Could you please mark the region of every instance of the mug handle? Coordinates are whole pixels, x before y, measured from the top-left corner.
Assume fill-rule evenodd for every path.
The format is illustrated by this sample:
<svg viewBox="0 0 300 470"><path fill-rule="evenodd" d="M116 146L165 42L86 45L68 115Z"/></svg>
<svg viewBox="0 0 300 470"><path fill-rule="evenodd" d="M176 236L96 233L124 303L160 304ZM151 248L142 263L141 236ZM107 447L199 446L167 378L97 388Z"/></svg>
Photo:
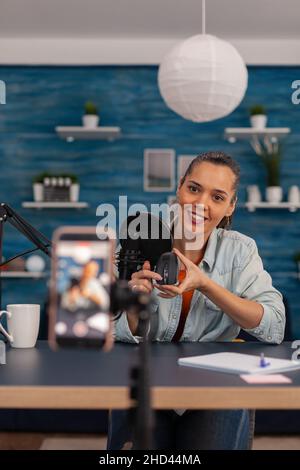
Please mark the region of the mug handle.
<svg viewBox="0 0 300 470"><path fill-rule="evenodd" d="M13 336L10 335L4 328L1 324L1 321L0 323L0 330L7 339L12 343L13 343ZM0 319L3 314L6 314L8 318L11 318L11 312L5 310L1 310L3 311L0 311Z"/></svg>

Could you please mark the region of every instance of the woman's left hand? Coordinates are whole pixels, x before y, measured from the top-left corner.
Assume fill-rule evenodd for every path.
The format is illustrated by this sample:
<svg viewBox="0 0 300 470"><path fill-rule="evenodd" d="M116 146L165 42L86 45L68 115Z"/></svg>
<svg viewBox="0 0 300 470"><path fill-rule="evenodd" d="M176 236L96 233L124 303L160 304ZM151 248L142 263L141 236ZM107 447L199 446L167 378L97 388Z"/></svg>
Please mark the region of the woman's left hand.
<svg viewBox="0 0 300 470"><path fill-rule="evenodd" d="M171 298L182 294L186 291L204 288L209 278L202 272L200 268L176 249L174 247L173 251L181 261L186 269L186 275L183 281L178 286L170 285L162 285L155 284L155 288L159 289L162 293L157 295L163 298Z"/></svg>

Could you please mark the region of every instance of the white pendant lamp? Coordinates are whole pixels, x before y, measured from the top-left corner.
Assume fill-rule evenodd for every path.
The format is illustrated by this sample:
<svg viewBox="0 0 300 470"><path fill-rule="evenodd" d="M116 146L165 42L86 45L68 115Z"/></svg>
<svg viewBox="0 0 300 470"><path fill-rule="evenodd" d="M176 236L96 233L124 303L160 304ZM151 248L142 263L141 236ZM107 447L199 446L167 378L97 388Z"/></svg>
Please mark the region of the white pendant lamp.
<svg viewBox="0 0 300 470"><path fill-rule="evenodd" d="M169 52L160 65L158 75L158 83L160 92L167 106L182 117L195 122L206 122L221 118L231 113L241 102L247 89L248 75L244 61L236 49L229 43L214 36L205 34L205 0L202 0L202 34L191 37L178 44Z"/></svg>

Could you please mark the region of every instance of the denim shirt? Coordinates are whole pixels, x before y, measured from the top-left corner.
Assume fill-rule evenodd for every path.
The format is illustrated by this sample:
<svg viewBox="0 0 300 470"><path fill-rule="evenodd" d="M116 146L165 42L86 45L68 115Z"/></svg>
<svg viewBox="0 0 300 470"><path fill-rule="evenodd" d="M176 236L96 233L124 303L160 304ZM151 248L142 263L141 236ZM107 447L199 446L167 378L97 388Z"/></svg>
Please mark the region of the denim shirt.
<svg viewBox="0 0 300 470"><path fill-rule="evenodd" d="M263 306L264 312L260 324L254 328L245 330L259 340L278 344L282 342L284 336L285 322L285 310L281 294L272 285L272 280L269 274L265 271L254 240L238 232L221 229L214 229L209 238L204 256L199 266L207 276L221 286L240 297L257 302ZM195 290L193 296L182 336L180 341L230 341L237 337L241 328L231 317L224 312L199 290ZM152 339L156 341L171 341L177 329L181 312L182 296L178 295L171 299L165 299L158 297L159 291L153 288L153 315L157 315L158 321L155 325L155 329ZM139 337L132 335L128 325L126 311L121 316L115 323L115 340L138 343Z"/></svg>

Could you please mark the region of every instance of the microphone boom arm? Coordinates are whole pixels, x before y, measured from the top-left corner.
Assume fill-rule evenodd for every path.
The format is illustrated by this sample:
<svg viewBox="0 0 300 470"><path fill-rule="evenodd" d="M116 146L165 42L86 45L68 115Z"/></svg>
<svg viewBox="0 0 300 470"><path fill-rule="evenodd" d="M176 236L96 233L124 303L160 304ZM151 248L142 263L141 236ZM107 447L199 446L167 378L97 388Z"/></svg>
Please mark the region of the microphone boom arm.
<svg viewBox="0 0 300 470"><path fill-rule="evenodd" d="M51 257L51 252L49 248L51 247L51 241L46 238L43 234L36 229L12 209L9 205L5 203L1 203L0 206L0 268L8 263L14 259L28 252L31 252L39 249L44 252L47 256ZM27 252L23 252L9 259L5 262L2 262L3 235L4 231L4 222L8 222L27 238L30 241L37 247L33 250L28 250ZM0 273L0 310L2 306L2 281L1 270Z"/></svg>

